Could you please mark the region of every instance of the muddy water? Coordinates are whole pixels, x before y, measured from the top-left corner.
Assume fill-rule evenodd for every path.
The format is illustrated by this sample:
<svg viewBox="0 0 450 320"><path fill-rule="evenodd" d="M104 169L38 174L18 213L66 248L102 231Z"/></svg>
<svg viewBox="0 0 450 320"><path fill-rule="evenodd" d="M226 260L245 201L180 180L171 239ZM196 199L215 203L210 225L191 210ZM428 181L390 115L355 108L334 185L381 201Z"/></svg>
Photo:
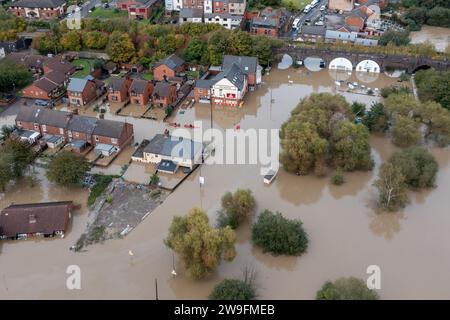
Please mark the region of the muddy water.
<svg viewBox="0 0 450 320"><path fill-rule="evenodd" d="M437 51L444 52L450 43L450 29L448 28L430 26L424 25L420 31L410 32L411 43L422 43L428 41L432 43L435 47Z"/></svg>
<svg viewBox="0 0 450 320"><path fill-rule="evenodd" d="M158 279L159 297L163 299L184 298L198 299L205 298L215 284L223 278L240 276L243 265L251 265L257 272L257 281L260 298L288 299L312 299L325 280L351 275L364 278L367 265L378 264L382 271L382 298L450 298L450 289L447 284L450 261L449 247L450 239L450 222L448 192L450 185L450 150L433 150L441 167L437 181L438 189L412 195L411 203L402 213L376 214L371 207L376 195L372 184L380 164L389 157L395 149L386 138L373 136L371 140L376 167L373 172L346 174L346 183L340 187L330 185L329 180L307 176L299 177L282 171L270 186L264 185L257 165L220 165L202 166L201 173L205 178L205 185L200 189L198 183L199 170L192 175L158 208L126 238L92 246L87 252L75 253L68 250L81 232L79 224L83 222L86 213L83 209L74 220L76 225L64 240L8 242L2 242L0 258L0 298L123 298L154 299L154 280ZM301 257L275 257L263 253L249 244L250 224L238 228L237 256L232 263L222 263L214 275L204 281L193 281L187 278L178 258L176 262L177 278L172 278L172 254L162 243L173 216L185 214L192 206L203 206L214 223L222 193L238 188L249 188L253 190L258 204L258 211L265 209L281 212L289 218L301 218L310 237L310 245L307 253ZM250 94L243 108L236 111L213 108L214 127L230 128L239 122L242 128L278 128L299 100L312 92L331 92L335 90L334 81L326 70L313 74L301 69L279 71L273 70L269 76L265 76L262 88ZM2 199L0 205L4 206L13 201L68 198L77 197L81 200L87 196L79 191L59 190L45 183L35 190L25 186L9 190ZM210 115L208 105L198 105L182 114L178 113L173 117L181 124L200 119L209 127ZM68 291L65 286L66 277L65 270L71 264L80 265L82 272L82 290ZM378 98L347 93L347 99L370 103ZM381 74L375 83L379 88L397 81ZM152 121L137 130L142 133L156 123ZM133 250L134 256L127 255L129 250Z"/></svg>

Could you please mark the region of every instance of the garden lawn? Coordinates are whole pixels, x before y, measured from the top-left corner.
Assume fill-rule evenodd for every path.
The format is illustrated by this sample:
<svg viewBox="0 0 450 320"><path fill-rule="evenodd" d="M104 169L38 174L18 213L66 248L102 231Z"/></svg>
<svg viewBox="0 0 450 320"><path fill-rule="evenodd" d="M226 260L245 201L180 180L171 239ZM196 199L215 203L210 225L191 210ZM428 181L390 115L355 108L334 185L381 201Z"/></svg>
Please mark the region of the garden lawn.
<svg viewBox="0 0 450 320"><path fill-rule="evenodd" d="M93 12L89 13L88 17L93 18L107 19L114 18L123 17L127 17L128 15L129 14L125 11L121 11L123 10L116 11L112 8L104 9L106 8L97 7Z"/></svg>
<svg viewBox="0 0 450 320"><path fill-rule="evenodd" d="M312 0L282 0L282 5L285 6L291 1L293 2L296 7L300 10L303 10L306 5L310 3L311 3Z"/></svg>
<svg viewBox="0 0 450 320"><path fill-rule="evenodd" d="M78 78L84 78L89 75L94 68L95 63L97 59L76 59L71 62L77 67L82 65L83 69L81 70L77 70L73 75L73 77Z"/></svg>

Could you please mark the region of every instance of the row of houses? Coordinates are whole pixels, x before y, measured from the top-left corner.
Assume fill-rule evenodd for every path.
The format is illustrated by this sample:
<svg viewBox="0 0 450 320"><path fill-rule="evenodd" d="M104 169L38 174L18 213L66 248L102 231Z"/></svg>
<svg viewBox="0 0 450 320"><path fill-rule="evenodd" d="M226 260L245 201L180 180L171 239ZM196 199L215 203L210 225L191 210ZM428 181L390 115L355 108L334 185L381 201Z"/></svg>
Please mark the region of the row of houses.
<svg viewBox="0 0 450 320"><path fill-rule="evenodd" d="M78 152L90 146L95 147L99 146L102 148L109 145L109 150L116 152L120 152L124 147L131 142L134 136L134 132L133 125L129 123L96 118L75 114L69 112L54 110L46 108L39 108L23 106L19 111L15 120L16 127L21 131L30 132L34 132L48 140L55 141L48 147L56 147L64 143L72 143L78 146ZM21 136L26 138L28 135Z"/></svg>

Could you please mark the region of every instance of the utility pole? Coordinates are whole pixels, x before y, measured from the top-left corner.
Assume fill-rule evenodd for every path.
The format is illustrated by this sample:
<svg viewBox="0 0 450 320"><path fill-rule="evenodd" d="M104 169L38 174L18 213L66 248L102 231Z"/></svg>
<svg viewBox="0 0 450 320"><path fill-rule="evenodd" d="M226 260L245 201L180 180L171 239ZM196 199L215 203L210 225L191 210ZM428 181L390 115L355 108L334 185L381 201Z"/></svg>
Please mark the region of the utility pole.
<svg viewBox="0 0 450 320"><path fill-rule="evenodd" d="M157 280L155 277L155 300L158 300L158 289Z"/></svg>

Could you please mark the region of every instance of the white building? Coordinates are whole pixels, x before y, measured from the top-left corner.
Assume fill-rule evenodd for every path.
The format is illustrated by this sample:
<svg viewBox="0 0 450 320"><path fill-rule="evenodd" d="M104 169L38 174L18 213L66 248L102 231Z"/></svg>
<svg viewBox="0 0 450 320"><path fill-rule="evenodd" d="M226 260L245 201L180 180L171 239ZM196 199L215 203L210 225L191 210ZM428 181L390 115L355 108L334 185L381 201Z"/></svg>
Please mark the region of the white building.
<svg viewBox="0 0 450 320"><path fill-rule="evenodd" d="M244 17L239 15L223 14L205 14L204 17L204 22L207 23L216 23L221 25L226 28L231 30L232 29L239 28L241 25L243 18Z"/></svg>
<svg viewBox="0 0 450 320"><path fill-rule="evenodd" d="M204 13L207 14L212 14L213 10L213 1L211 0L204 0Z"/></svg>
<svg viewBox="0 0 450 320"><path fill-rule="evenodd" d="M217 75L217 76L211 90L212 101L214 104L232 106L239 106L245 95L248 89L248 83L247 78L241 70L238 65L234 64L231 67Z"/></svg>
<svg viewBox="0 0 450 320"><path fill-rule="evenodd" d="M181 0L165 0L165 10L168 11L180 11L183 7L183 1Z"/></svg>
<svg viewBox="0 0 450 320"><path fill-rule="evenodd" d="M203 21L203 13L202 9L194 8L182 8L180 12L179 21L180 25L187 22L198 23L202 23Z"/></svg>

